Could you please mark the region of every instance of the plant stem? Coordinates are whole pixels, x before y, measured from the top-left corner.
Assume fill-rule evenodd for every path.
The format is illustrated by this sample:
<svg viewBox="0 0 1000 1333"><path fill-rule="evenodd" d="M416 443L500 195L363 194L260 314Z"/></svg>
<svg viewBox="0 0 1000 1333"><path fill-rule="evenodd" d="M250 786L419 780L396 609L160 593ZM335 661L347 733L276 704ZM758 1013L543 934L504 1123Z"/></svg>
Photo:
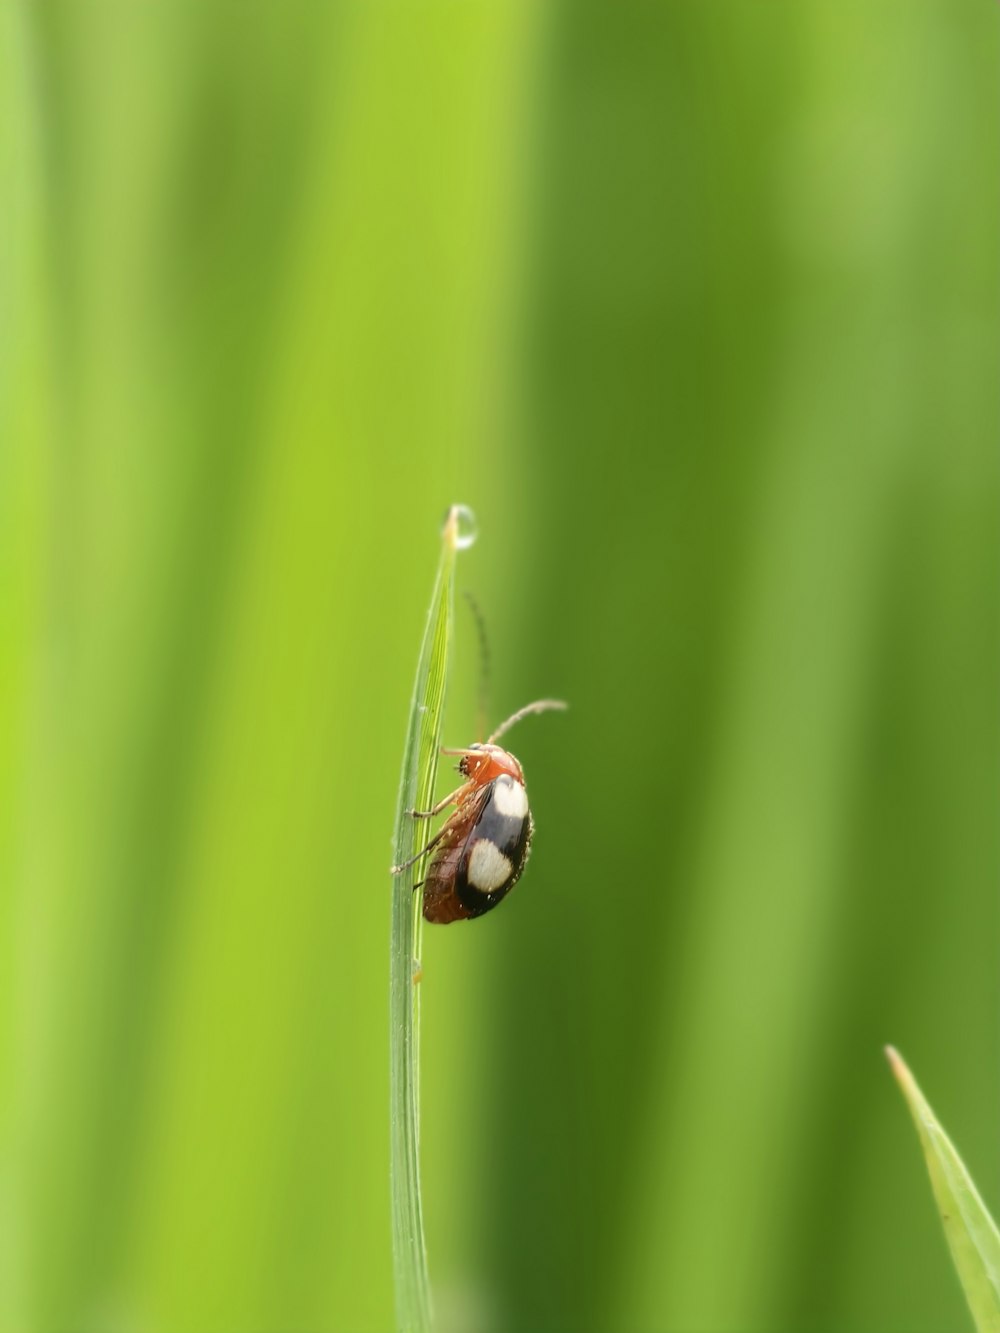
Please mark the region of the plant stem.
<svg viewBox="0 0 1000 1333"><path fill-rule="evenodd" d="M432 1326L429 1283L423 1227L419 1166L419 987L422 922L420 896L412 887L424 872L422 861L393 878L391 903L390 992L390 1095L391 1099L390 1154L394 1270L398 1329L403 1333L428 1333ZM462 536L460 523L471 523L472 515L460 505L451 507L442 534L442 551L417 669L404 753L394 840L395 864L403 864L414 854L417 831L409 810L429 808L433 801L453 621L454 577L457 552L474 539Z"/></svg>

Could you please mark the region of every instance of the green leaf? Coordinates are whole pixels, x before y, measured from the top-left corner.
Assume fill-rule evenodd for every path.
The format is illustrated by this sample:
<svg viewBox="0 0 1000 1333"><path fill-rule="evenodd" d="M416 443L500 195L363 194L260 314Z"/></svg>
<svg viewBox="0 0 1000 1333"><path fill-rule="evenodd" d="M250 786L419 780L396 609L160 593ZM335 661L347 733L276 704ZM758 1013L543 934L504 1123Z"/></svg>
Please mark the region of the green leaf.
<svg viewBox="0 0 1000 1333"><path fill-rule="evenodd" d="M921 1140L935 1197L954 1262L979 1333L1000 1333L1000 1234L953 1145L934 1115L904 1061L892 1047L886 1047L886 1054L893 1072L907 1101Z"/></svg>
<svg viewBox="0 0 1000 1333"><path fill-rule="evenodd" d="M432 1327L430 1294L423 1226L419 1168L419 987L422 916L420 895L412 890L423 869L420 862L392 877L390 967L390 1095L391 1099L390 1162L394 1270L398 1327L404 1333L424 1333ZM394 864L403 866L417 850L416 838L426 839L428 832L408 812L428 809L433 801L454 611L454 576L457 552L473 543L474 515L464 506L451 507L442 534L442 552L419 658L405 745L394 838Z"/></svg>

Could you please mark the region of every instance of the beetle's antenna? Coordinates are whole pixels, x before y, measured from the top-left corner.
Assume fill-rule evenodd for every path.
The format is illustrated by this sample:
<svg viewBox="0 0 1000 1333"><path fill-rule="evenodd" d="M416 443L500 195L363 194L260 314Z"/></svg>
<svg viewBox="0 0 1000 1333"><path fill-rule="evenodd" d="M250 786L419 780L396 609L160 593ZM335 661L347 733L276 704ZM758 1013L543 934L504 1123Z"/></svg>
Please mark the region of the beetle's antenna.
<svg viewBox="0 0 1000 1333"><path fill-rule="evenodd" d="M489 691L490 661L490 653L485 621L481 609L472 594L467 590L463 590L463 594L472 612L476 622L480 652L480 681L478 705L478 735L482 736L485 732L487 724Z"/></svg>
<svg viewBox="0 0 1000 1333"><path fill-rule="evenodd" d="M565 710L569 707L565 702L557 700L539 700L521 708L502 723L488 740L487 744L492 744L526 716L552 710Z"/></svg>

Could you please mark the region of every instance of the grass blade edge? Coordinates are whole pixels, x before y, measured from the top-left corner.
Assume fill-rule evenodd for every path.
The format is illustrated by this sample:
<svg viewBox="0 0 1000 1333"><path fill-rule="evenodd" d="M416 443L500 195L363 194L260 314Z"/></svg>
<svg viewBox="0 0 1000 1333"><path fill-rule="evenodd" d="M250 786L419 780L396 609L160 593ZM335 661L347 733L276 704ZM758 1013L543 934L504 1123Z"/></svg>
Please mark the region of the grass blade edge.
<svg viewBox="0 0 1000 1333"><path fill-rule="evenodd" d="M921 1142L935 1198L952 1257L978 1333L1000 1333L1000 1234L959 1155L928 1104L908 1067L891 1045L884 1051L893 1073L907 1103Z"/></svg>
<svg viewBox="0 0 1000 1333"><path fill-rule="evenodd" d="M429 1333L433 1325L423 1221L419 1164L419 984L422 926L419 894L413 893L413 883L421 872L419 864L393 877L391 897L390 956L390 1163L393 1259L397 1320L401 1333ZM458 525L467 512L460 506L451 507L442 534L442 551L419 658L409 717L393 839L395 865L412 857L418 832L408 810L429 808L432 802L440 743L454 611L454 576L457 551L462 547Z"/></svg>

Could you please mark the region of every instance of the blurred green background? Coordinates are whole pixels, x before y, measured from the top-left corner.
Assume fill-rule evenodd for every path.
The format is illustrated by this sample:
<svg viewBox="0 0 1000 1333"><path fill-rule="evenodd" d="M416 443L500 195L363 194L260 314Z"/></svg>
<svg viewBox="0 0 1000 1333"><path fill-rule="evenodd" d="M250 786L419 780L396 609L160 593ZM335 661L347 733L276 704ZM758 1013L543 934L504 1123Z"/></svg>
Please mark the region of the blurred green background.
<svg viewBox="0 0 1000 1333"><path fill-rule="evenodd" d="M459 567L491 626L493 720L540 694L567 697L571 713L526 721L510 742L525 764L538 830L529 875L499 913L425 936L424 1187L431 1269L444 1333L937 1332L968 1327L909 1120L880 1054L890 1039L904 1052L995 1210L1000 1207L998 985L1000 158L998 10L985 0L658 3L90 4L9 0L0 19L0 1057L0 1329L53 1333L380 1331L393 1326L388 1210L387 989L390 836L410 689L447 504L473 505L481 536ZM461 604L446 739L475 738L478 661L473 620Z"/></svg>

